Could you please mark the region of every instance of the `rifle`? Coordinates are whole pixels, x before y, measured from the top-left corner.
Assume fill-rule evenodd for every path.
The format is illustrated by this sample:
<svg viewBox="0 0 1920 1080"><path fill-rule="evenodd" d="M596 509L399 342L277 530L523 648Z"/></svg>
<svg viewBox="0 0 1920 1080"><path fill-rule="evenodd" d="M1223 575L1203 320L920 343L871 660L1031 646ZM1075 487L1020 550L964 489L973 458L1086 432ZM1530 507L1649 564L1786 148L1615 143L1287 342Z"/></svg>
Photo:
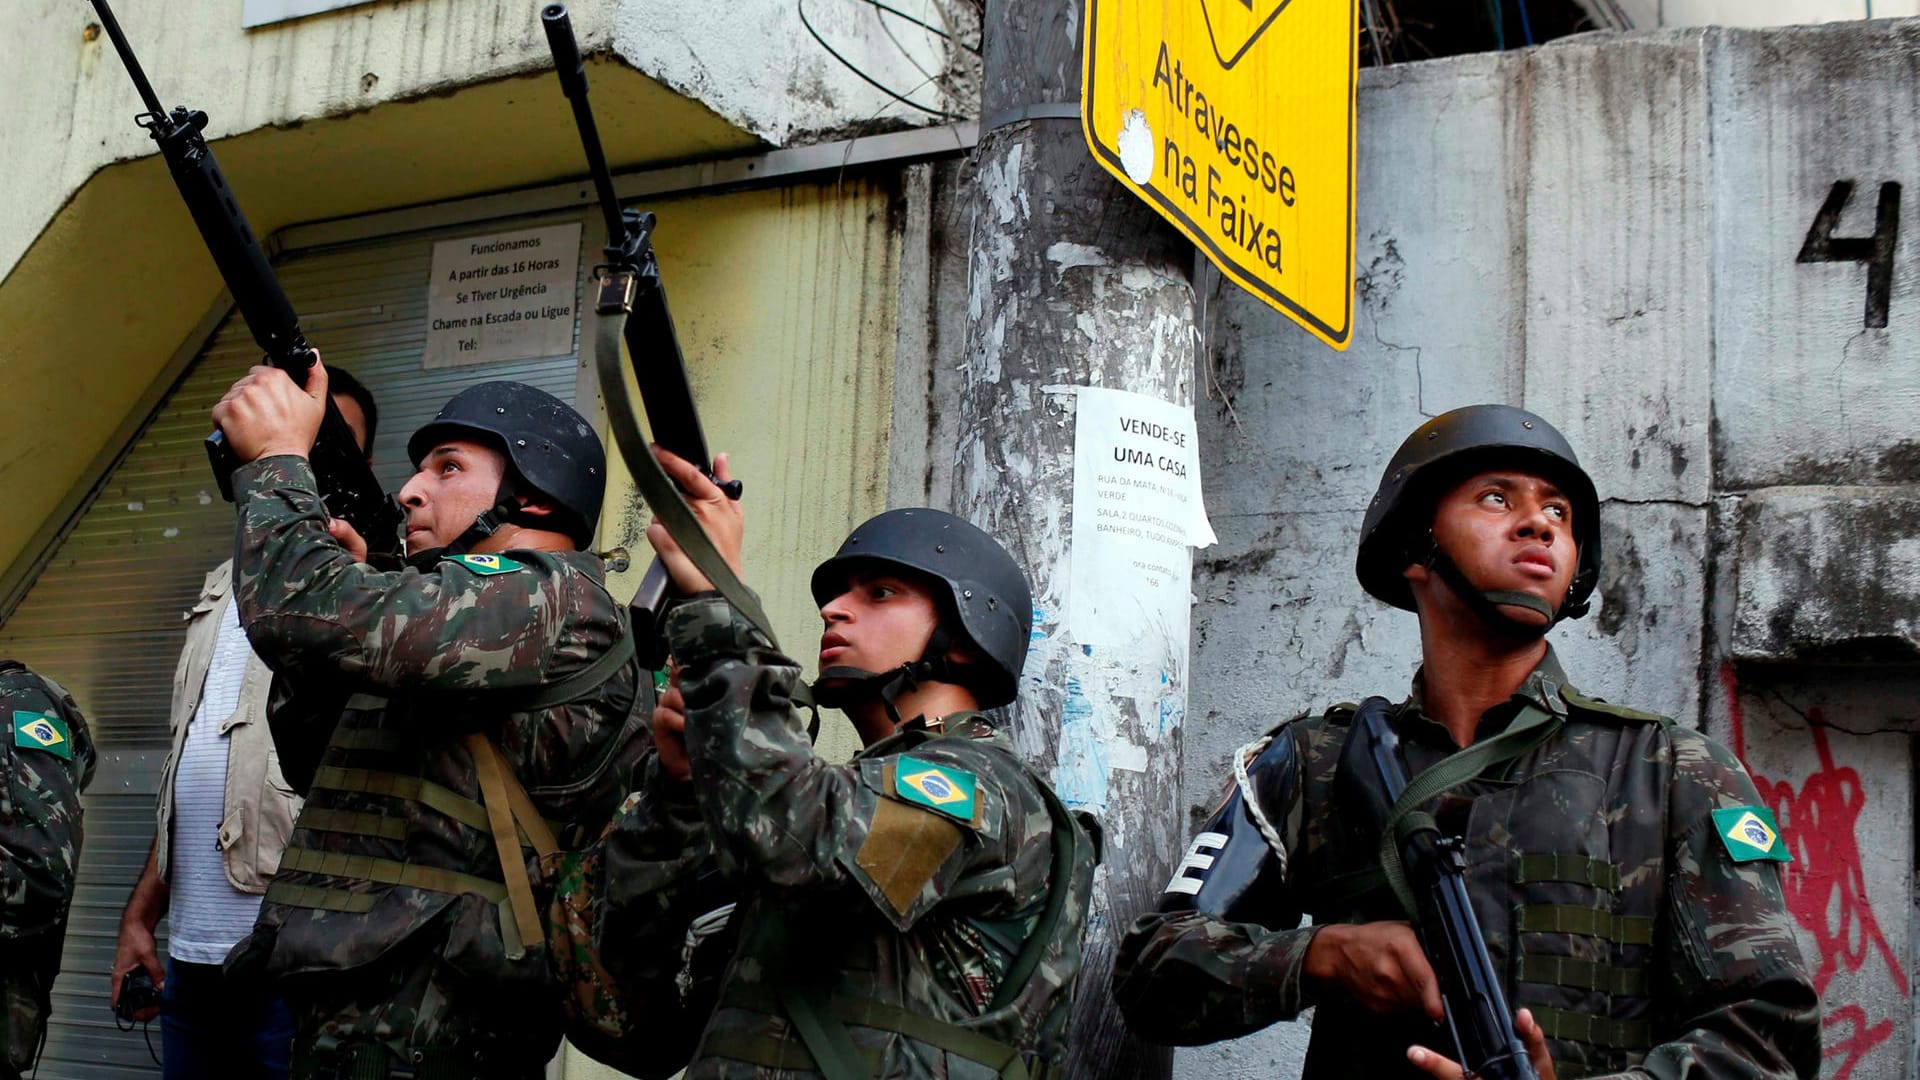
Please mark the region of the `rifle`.
<svg viewBox="0 0 1920 1080"><path fill-rule="evenodd" d="M153 90L106 0L90 0L147 109L135 120L156 142L178 190L256 344L264 351L264 362L286 373L304 387L316 356L298 325L298 318L272 270L203 135L208 114L178 105L168 114ZM349 522L366 541L371 554L390 554L399 551L404 516L397 503L385 495L336 404L328 396L323 423L309 456L328 513ZM233 501L231 474L240 464L217 428L204 443L222 498Z"/></svg>
<svg viewBox="0 0 1920 1080"><path fill-rule="evenodd" d="M541 17L562 87L570 102L606 224L605 262L594 270L600 287L597 308L603 322L621 318L621 330L654 442L695 465L735 500L743 487L738 479L722 483L715 478L651 241L656 222L654 214L621 208L591 110L583 61L564 4L552 3L542 9ZM627 390L628 374L615 349L596 347L598 372L616 442L655 514L722 593L772 640L772 630L757 602L720 559L669 480L661 472L636 424ZM663 628L671 585L663 562L653 559L630 605L639 661L649 669L659 669L668 655Z"/></svg>
<svg viewBox="0 0 1920 1080"><path fill-rule="evenodd" d="M1499 1080L1540 1080L1518 1034L1464 882L1465 858L1461 838L1441 836L1429 817L1393 838L1405 876L1404 884L1389 876L1399 895L1401 883L1411 888L1415 929L1440 984L1455 1058L1468 1076ZM1398 737L1388 723L1389 701L1373 696L1360 705L1339 767L1345 794L1379 826L1392 827L1394 814L1409 780L1398 755Z"/></svg>

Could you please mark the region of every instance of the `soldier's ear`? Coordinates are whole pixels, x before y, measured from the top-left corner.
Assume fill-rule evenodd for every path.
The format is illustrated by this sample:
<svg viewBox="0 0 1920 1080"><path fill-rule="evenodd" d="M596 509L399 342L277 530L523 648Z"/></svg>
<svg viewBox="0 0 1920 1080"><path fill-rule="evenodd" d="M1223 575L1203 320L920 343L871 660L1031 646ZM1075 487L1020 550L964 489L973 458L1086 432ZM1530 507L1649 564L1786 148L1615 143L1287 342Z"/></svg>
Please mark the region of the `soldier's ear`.
<svg viewBox="0 0 1920 1080"><path fill-rule="evenodd" d="M546 517L554 513L554 506L552 502L543 496L538 494L517 496L519 503L520 512L530 517Z"/></svg>

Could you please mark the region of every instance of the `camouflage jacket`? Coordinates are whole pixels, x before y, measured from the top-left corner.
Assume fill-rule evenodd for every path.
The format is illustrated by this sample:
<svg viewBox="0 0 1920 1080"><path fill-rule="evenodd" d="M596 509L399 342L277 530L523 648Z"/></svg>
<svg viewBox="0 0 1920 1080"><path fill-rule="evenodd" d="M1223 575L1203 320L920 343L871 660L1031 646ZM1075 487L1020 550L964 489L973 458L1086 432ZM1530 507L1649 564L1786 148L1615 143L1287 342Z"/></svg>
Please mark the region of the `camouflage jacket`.
<svg viewBox="0 0 1920 1080"><path fill-rule="evenodd" d="M523 551L445 559L428 571L381 572L355 561L325 533L325 517L305 459L270 456L234 473L239 518L236 569L242 622L257 653L296 687L325 687L339 711L309 708L297 715L332 729L279 871L264 901L255 939L270 939L269 973L296 976L363 967L406 944L404 964L430 955L489 1003L509 1002L513 1031L551 1046L559 1032L546 960L537 947L523 951L501 887L503 876L466 739L469 732L488 735L564 848L598 835L629 785L632 765L646 743L636 663L621 664L605 681L560 705L522 705L525 696L588 669L627 633L623 607L606 591L602 562L590 553Z"/></svg>
<svg viewBox="0 0 1920 1080"><path fill-rule="evenodd" d="M79 794L92 782L96 757L86 722L67 690L13 661L0 661L0 722L4 722L5 739L0 742L0 939L27 937L63 924L72 897L83 836L83 813Z"/></svg>
<svg viewBox="0 0 1920 1080"><path fill-rule="evenodd" d="M1735 861L1712 812L1762 804L1742 765L1712 739L1660 717L1594 701L1569 688L1551 651L1510 700L1482 717L1477 740L1503 731L1525 702L1554 714L1563 724L1546 742L1509 764L1497 779L1485 777L1436 802L1442 829L1465 835L1468 891L1512 1008L1528 1007L1540 1018L1561 1078L1608 1075L1666 1078L1815 1076L1820 1065L1818 1000L1792 934L1775 861ZM1132 1030L1152 1042L1195 1044L1237 1037L1316 1006L1305 1077L1420 1077L1404 1060L1409 1044L1449 1051L1447 1036L1423 1019L1377 1017L1336 992L1320 992L1302 973L1314 927L1297 928L1304 912L1317 924L1405 918L1377 876L1377 836L1346 821L1333 788L1353 709L1338 706L1320 717L1295 719L1274 734L1296 742L1296 800L1265 807L1291 855L1283 878L1267 859L1256 922L1169 910L1141 917L1119 947L1115 993ZM1415 695L1392 716L1412 776L1456 749L1445 728L1422 714L1416 676Z"/></svg>
<svg viewBox="0 0 1920 1080"><path fill-rule="evenodd" d="M46 1022L53 979L58 972L65 926L73 895L83 839L83 813L80 796L94 776L95 754L86 722L71 697L61 686L12 661L0 661L0 723L4 723L4 740L0 740L0 1010L0 1076L20 1075L32 1066Z"/></svg>
<svg viewBox="0 0 1920 1080"><path fill-rule="evenodd" d="M717 1005L686 1075L693 1079L819 1075L779 999L782 992L816 994L846 1025L868 1075L901 1080L997 1075L999 1064L983 1070L975 1058L899 1033L898 1014L930 1019L1016 1051L1030 1065L1057 1065L1062 1055L1094 861L1091 842L1075 842L1065 877L1064 911L1032 977L1019 987L1001 985L1048 898L1056 842L1054 817L1040 783L1013 755L1008 738L976 714L956 719L942 737L909 729L872 745L845 766L816 759L792 699L801 671L722 601L702 598L674 610L668 637L682 668L695 796L722 871L742 893L735 921L742 942L722 977ZM1074 841L1086 836L1069 820Z"/></svg>

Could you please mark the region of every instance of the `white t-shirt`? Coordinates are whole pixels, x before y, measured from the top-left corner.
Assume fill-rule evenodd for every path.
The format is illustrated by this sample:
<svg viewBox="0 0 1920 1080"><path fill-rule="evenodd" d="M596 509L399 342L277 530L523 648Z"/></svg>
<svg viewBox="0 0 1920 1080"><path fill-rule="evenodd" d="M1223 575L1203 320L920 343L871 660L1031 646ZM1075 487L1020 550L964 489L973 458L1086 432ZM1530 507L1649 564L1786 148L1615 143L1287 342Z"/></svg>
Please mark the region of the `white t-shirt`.
<svg viewBox="0 0 1920 1080"><path fill-rule="evenodd" d="M236 710L252 650L238 621L238 603L230 600L222 617L197 711L191 720L174 779L174 813L170 857L169 954L179 962L220 964L234 944L252 931L262 897L237 890L226 875L224 855L217 842L224 818L229 738L220 727Z"/></svg>

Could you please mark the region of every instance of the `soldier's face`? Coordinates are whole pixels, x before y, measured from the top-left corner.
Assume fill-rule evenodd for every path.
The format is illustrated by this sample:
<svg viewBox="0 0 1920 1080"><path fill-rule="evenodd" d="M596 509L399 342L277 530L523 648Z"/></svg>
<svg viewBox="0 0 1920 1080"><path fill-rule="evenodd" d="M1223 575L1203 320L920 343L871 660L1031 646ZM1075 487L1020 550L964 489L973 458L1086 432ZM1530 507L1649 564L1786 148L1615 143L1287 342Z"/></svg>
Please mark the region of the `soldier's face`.
<svg viewBox="0 0 1920 1080"><path fill-rule="evenodd" d="M505 456L490 447L466 440L445 440L423 457L415 474L402 489L399 498L407 512L406 549L414 552L448 546L470 526L478 515L493 507L505 469Z"/></svg>
<svg viewBox="0 0 1920 1080"><path fill-rule="evenodd" d="M1452 488L1438 502L1433 527L1435 541L1475 587L1483 591L1510 590L1537 595L1557 609L1566 596L1579 562L1574 538L1572 501L1549 480L1526 472L1497 470L1479 473ZM1428 567L1415 565L1406 574L1417 590L1435 579ZM1545 624L1545 616L1521 607L1508 606L1501 609L1513 618Z"/></svg>
<svg viewBox="0 0 1920 1080"><path fill-rule="evenodd" d="M852 574L845 591L820 609L824 624L818 667L851 667L873 672L884 672L921 659L939 614L930 590L918 582L896 574L873 572Z"/></svg>

